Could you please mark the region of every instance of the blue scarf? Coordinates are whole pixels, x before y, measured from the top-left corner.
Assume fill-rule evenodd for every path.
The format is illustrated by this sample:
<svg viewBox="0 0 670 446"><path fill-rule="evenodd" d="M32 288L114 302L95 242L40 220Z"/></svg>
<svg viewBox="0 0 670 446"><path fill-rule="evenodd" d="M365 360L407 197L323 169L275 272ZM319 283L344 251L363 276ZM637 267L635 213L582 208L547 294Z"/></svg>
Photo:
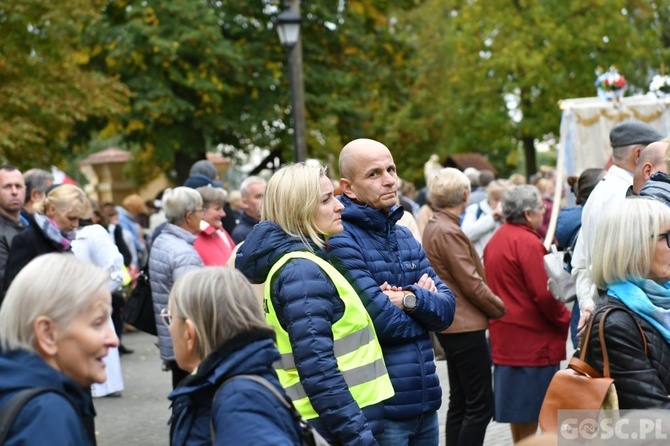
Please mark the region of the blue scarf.
<svg viewBox="0 0 670 446"><path fill-rule="evenodd" d="M670 282L661 285L651 280L637 277L629 277L627 281L619 282L608 286L608 295L612 296L619 300L632 311L643 318L655 327L662 335L667 342L670 343Z"/></svg>

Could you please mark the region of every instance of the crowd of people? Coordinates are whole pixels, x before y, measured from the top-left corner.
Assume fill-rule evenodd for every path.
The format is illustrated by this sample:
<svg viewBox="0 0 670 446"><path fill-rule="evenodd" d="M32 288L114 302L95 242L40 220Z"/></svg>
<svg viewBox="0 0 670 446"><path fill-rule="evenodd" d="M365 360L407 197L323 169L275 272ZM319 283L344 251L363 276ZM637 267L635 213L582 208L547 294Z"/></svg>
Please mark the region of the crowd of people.
<svg viewBox="0 0 670 446"><path fill-rule="evenodd" d="M157 198L158 210L134 193L118 204L94 202L75 184L54 184L51 174L36 168L24 173L11 166L0 166L0 274L2 285L0 321L0 411L14 406L27 389L40 390L21 402L25 407L8 433L9 444L95 444L93 397L118 396L124 390L119 355L133 353L122 345L124 300L141 269L149 274L160 356L172 379L172 389L164 389L172 411L168 436L173 445L238 444L302 445L306 422L332 445L439 445L438 411L445 397L436 370L437 352L446 360L449 384L446 445L483 445L490 420L508 424L515 444L536 434L539 411L550 381L565 358L569 330L576 347L591 316L593 330L603 329L621 409L670 408L670 371L665 360L670 351L670 189L668 140L647 124L632 119L615 125L610 134L614 162L608 170L595 167L568 179L561 202L554 202L555 172L546 167L528 181L517 175L503 180L489 170L426 167L426 188L417 192L410 182L400 180L392 152L380 141L356 138L340 150L338 182L321 166L304 163L286 165L267 178L252 175L228 195L210 161L197 161L184 185L167 189ZM576 281L576 301L568 306L553 296L544 267L545 238L573 254L567 266ZM597 335L590 335L587 362L601 373L604 361ZM599 328L602 308L617 309Z"/></svg>

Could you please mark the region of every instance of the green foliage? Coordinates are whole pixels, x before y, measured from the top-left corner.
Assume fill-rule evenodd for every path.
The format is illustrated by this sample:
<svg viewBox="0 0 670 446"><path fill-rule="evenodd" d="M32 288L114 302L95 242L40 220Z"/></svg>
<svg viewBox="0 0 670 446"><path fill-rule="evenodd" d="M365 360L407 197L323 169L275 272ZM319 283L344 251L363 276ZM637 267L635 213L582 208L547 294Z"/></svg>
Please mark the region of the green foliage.
<svg viewBox="0 0 670 446"><path fill-rule="evenodd" d="M661 10L668 14L668 2L590 0L578 2L549 1L537 2L497 0L463 2L459 1L429 0L402 19L416 40L416 57L409 62L417 74L411 88L416 94L392 119L389 142L402 145L409 153L400 169L418 172L426 153L438 153L443 160L449 153L469 151L485 153L504 175L517 167L504 162L515 158L507 156L520 146L524 148L528 174L536 170L534 142L557 137L560 118L557 102L563 98L594 96L595 67L616 64L629 81L645 90L648 83L648 68L660 66L663 52L659 50L658 34L668 23L659 20ZM516 112L510 113L510 104Z"/></svg>
<svg viewBox="0 0 670 446"><path fill-rule="evenodd" d="M83 69L89 57L80 44L80 35L95 16L95 1L71 0L66 7L57 2L34 0L2 0L0 4L0 110L0 149L3 160L25 169L36 165L62 164L78 147L71 147L67 142L70 131L78 124L95 117L104 117L124 112L127 105L128 88L113 77Z"/></svg>
<svg viewBox="0 0 670 446"><path fill-rule="evenodd" d="M423 164L432 152L443 160L449 153L484 152L503 175L524 167L529 174L536 169L535 142L556 139L560 120L559 99L594 95L595 67L615 64L628 80L633 93L646 90L651 70L668 61L670 42L670 0L584 0L579 2L508 0L377 0L301 1L308 155L329 160L351 139L366 136L384 141L394 153L401 177L422 183ZM292 159L290 96L286 52L281 48L272 21L283 6L280 0L241 1L225 0L71 0L64 5L40 0L0 0L0 147L4 158L21 166L63 164L93 141L117 140L135 155L129 174L139 184L163 171L184 179L192 162L204 156L206 150L222 143L242 152L255 147L282 149L286 160Z"/></svg>

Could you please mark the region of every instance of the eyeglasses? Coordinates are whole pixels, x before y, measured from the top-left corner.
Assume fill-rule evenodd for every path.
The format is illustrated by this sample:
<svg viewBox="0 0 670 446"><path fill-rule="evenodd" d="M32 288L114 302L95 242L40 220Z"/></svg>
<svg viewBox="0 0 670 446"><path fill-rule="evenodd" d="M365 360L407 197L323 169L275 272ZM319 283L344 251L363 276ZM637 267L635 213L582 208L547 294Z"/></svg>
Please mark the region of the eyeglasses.
<svg viewBox="0 0 670 446"><path fill-rule="evenodd" d="M163 308L160 313L160 316L163 324L168 327L171 325L172 320L172 316L168 310L167 308Z"/></svg>
<svg viewBox="0 0 670 446"><path fill-rule="evenodd" d="M666 232L658 234L658 237L659 239L664 238L666 242L666 244L670 249L670 231Z"/></svg>

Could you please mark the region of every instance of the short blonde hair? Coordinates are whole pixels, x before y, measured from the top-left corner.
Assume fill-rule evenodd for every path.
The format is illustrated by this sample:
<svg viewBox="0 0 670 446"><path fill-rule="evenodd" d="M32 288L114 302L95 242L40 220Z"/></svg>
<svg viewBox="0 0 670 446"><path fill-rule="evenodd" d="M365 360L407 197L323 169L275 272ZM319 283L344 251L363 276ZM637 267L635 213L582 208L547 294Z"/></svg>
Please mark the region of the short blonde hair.
<svg viewBox="0 0 670 446"><path fill-rule="evenodd" d="M181 225L185 220L188 212L196 212L203 204L203 200L200 194L192 188L182 186L171 189L166 189L163 194L162 205L167 221L176 225Z"/></svg>
<svg viewBox="0 0 670 446"><path fill-rule="evenodd" d="M290 236L300 238L308 250L312 249L307 239L311 240L315 245L321 248L325 246L321 231L316 224L316 216L320 205L321 195L320 179L327 176L325 166L309 166L303 163L298 163L285 166L276 172L268 182L264 198L262 210L262 219L276 223Z"/></svg>
<svg viewBox="0 0 670 446"><path fill-rule="evenodd" d="M463 202L465 194L471 190L471 182L464 173L457 169L447 167L433 173L428 183L428 192L432 205L437 208L452 207L458 206Z"/></svg>
<svg viewBox="0 0 670 446"><path fill-rule="evenodd" d="M71 184L60 184L50 189L43 201L34 204L34 210L39 213L45 214L49 206L53 205L58 212L68 212L74 210L79 212L82 219L90 218L91 212L91 205L89 200L84 191L80 188Z"/></svg>
<svg viewBox="0 0 670 446"><path fill-rule="evenodd" d="M222 267L205 267L187 272L176 281L170 293L169 304L173 317L180 317L191 320L195 328L197 340L196 351L200 359L204 359L217 348L237 335L257 329L271 329L265 318L263 310L249 283L242 273L235 269Z"/></svg>
<svg viewBox="0 0 670 446"><path fill-rule="evenodd" d="M486 197L488 201L493 201L491 200L500 201L502 197L507 189L507 187L502 181L498 180L492 180L486 188Z"/></svg>
<svg viewBox="0 0 670 446"><path fill-rule="evenodd" d="M75 316L87 310L99 293L108 291L109 273L90 263L82 261L70 254L52 253L37 257L25 266L11 283L0 309L0 348L6 351L18 349L35 352L35 340L34 323L39 316L46 316L59 326L66 328Z"/></svg>
<svg viewBox="0 0 670 446"><path fill-rule="evenodd" d="M663 226L670 226L670 207L656 200L646 198L630 197L616 204L605 214L597 227L592 260L592 271L595 284L602 289L606 289L607 285L626 280L629 276L645 278L649 276L655 245Z"/></svg>

